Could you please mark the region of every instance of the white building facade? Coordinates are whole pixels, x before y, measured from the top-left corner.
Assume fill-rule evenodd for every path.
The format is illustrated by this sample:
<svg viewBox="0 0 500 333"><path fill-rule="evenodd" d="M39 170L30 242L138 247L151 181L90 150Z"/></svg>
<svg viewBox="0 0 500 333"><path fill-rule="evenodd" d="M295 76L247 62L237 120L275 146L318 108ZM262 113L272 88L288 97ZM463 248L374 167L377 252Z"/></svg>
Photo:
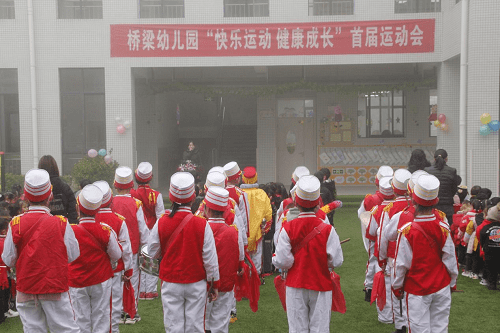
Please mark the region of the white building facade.
<svg viewBox="0 0 500 333"><path fill-rule="evenodd" d="M412 149L421 148L431 157L436 148L445 148L449 155L448 164L459 171L465 184L487 187L497 194L499 173L498 132L480 136L481 115L488 112L494 121L499 119L500 71L500 2L495 0L213 0L131 0L89 1L85 0L13 1L0 0L0 108L2 120L1 150L6 152L10 172L24 173L35 166L40 156L53 154L64 173L70 173L73 165L91 149L112 149L112 157L121 164L134 168L142 161L150 161L159 175L155 185L165 186L175 169L188 142L193 139L202 152L203 163L206 168L235 159L243 166L256 164L260 182L278 181L288 184L294 167L303 164L314 170L328 166L339 185L368 185L373 180L372 169L382 164L405 166ZM466 74L465 121L460 127L460 93L461 72ZM433 127L429 120L440 114L446 115L447 131ZM465 45L467 63L461 65L461 45ZM467 24L462 25L462 7L467 6ZM123 124L126 130L121 135L116 129Z"/></svg>

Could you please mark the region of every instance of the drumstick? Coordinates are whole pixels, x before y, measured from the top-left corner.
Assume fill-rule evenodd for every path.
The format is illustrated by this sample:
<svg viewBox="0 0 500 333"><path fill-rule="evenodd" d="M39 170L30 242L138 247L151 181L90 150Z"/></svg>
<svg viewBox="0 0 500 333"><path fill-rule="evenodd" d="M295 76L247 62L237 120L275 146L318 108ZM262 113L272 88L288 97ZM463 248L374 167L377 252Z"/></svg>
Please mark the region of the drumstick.
<svg viewBox="0 0 500 333"><path fill-rule="evenodd" d="M342 244L347 242L351 240L352 239L348 238L346 239L341 241L340 244Z"/></svg>

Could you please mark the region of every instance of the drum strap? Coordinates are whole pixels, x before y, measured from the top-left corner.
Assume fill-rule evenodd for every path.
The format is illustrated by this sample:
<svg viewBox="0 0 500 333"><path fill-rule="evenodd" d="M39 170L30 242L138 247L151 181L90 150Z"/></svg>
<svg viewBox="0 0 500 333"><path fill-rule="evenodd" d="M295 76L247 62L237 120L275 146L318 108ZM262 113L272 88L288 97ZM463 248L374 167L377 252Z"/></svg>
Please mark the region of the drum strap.
<svg viewBox="0 0 500 333"><path fill-rule="evenodd" d="M184 228L191 219L193 216L193 214L189 213L188 213L178 226L176 228L171 235L168 240L165 247L165 253L169 248L170 246L177 237L178 235Z"/></svg>
<svg viewBox="0 0 500 333"><path fill-rule="evenodd" d="M311 240L316 236L321 233L321 232L327 225L326 223L322 223L316 227L314 227L312 231L298 244L298 246L292 249L292 253L295 255Z"/></svg>

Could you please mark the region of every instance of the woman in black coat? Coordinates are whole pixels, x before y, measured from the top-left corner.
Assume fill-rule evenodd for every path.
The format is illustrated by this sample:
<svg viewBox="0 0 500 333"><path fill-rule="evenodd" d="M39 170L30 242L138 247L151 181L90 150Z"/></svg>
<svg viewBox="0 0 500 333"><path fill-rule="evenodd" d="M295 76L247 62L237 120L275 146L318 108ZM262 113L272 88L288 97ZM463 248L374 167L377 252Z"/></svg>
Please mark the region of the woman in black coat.
<svg viewBox="0 0 500 333"><path fill-rule="evenodd" d="M408 171L412 173L418 170L423 170L426 168L431 166L431 164L427 159L425 153L422 149L415 149L414 151L413 149L408 166Z"/></svg>
<svg viewBox="0 0 500 333"><path fill-rule="evenodd" d="M439 201L435 208L442 211L446 214L446 216L450 225L453 221L452 217L454 213L453 205L454 201L453 197L457 192L458 187L462 181L461 177L457 175L457 170L446 165L448 153L443 149L437 149L434 155L435 161L434 165L426 168L424 170L438 178L440 182L440 186L438 195Z"/></svg>
<svg viewBox="0 0 500 333"><path fill-rule="evenodd" d="M198 149L197 149L192 141L190 142L189 143L188 148L187 150L183 152L183 156L182 161L184 162L188 160L189 160L194 164L198 166L201 165L201 160Z"/></svg>
<svg viewBox="0 0 500 333"><path fill-rule="evenodd" d="M59 172L57 164L54 158L50 155L45 155L39 160L38 168L46 170L49 174L52 187L53 199L50 203L49 206L52 215L61 215L67 217L70 223L74 224L78 224L78 214L76 210L76 200L74 194L69 185L64 182L59 176Z"/></svg>

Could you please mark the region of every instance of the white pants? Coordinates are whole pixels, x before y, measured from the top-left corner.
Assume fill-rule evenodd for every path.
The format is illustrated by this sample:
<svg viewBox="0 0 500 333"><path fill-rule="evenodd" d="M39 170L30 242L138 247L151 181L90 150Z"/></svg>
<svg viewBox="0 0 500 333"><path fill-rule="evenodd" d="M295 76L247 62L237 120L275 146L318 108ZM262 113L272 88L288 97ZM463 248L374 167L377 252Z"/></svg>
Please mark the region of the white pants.
<svg viewBox="0 0 500 333"><path fill-rule="evenodd" d="M443 333L448 332L448 327L451 304L451 295L450 286L446 286L446 287L433 294L423 296L419 296L406 293L406 299L408 315L409 327L412 333Z"/></svg>
<svg viewBox="0 0 500 333"><path fill-rule="evenodd" d="M140 283L139 290L142 294L142 292L147 293L152 293L157 292L157 289L158 277L153 275L147 274L141 271L140 274Z"/></svg>
<svg viewBox="0 0 500 333"><path fill-rule="evenodd" d="M82 333L93 332L110 332L110 320L111 314L110 303L112 279L109 279L102 283L82 288L70 288L70 292L78 326L79 326Z"/></svg>
<svg viewBox="0 0 500 333"><path fill-rule="evenodd" d="M123 307L123 284L122 277L123 271L116 273L112 279L112 287L111 304L112 308L111 319L111 332L115 333L119 331L119 324Z"/></svg>
<svg viewBox="0 0 500 333"><path fill-rule="evenodd" d="M23 302L17 302L17 307L23 326L24 333L47 333L47 328L52 332L78 333L80 330L76 322L74 313L69 294L70 293L66 292L61 294L61 299L58 301L48 301L42 300Z"/></svg>
<svg viewBox="0 0 500 333"><path fill-rule="evenodd" d="M136 302L136 311L137 309L139 293L140 272L139 265L138 254L133 254L132 263L133 273L130 281L134 289L134 293Z"/></svg>
<svg viewBox="0 0 500 333"><path fill-rule="evenodd" d="M288 324L290 333L326 333L330 332L329 328L330 324L332 300L332 291L325 292L321 292L305 289L299 289L290 287L286 287L286 300Z"/></svg>
<svg viewBox="0 0 500 333"><path fill-rule="evenodd" d="M374 254L375 244L375 242L371 241L370 240L369 251L368 253L369 257L366 270L364 285L366 289L372 289L373 287L373 279L376 272L377 266L378 268L378 263L377 259Z"/></svg>
<svg viewBox="0 0 500 333"><path fill-rule="evenodd" d="M230 292L225 292L219 293L218 297L216 301L210 303L207 298L205 314L205 329L209 330L213 333L228 333L230 314L232 306L232 302L234 298L234 292L232 291Z"/></svg>
<svg viewBox="0 0 500 333"><path fill-rule="evenodd" d="M258 273L259 274L261 274L262 262L263 246L262 241L263 243L263 238L257 245L256 250L253 252L249 252L249 255L252 261L253 262Z"/></svg>
<svg viewBox="0 0 500 333"><path fill-rule="evenodd" d="M393 313L391 295L392 295L391 284L391 279L389 275L392 269L387 265L385 273L385 277L386 299L386 303L383 309L381 311L377 305L378 321L386 324L393 324ZM378 273L381 269L377 263L375 267L375 272Z"/></svg>
<svg viewBox="0 0 500 333"><path fill-rule="evenodd" d="M204 279L198 282L189 284L182 284L163 282L161 292L163 306L165 331L168 333L205 333L204 326L205 303L207 296L207 284Z"/></svg>
<svg viewBox="0 0 500 333"><path fill-rule="evenodd" d="M398 300L392 292L389 286L390 299L388 295L387 301L390 302L392 299L392 306L395 328L400 330L404 326L408 327L408 321L406 307L406 302L403 300ZM394 258L388 258L388 266L391 273L393 273ZM394 275L395 274L391 274L390 279L391 277L391 287L394 280Z"/></svg>

